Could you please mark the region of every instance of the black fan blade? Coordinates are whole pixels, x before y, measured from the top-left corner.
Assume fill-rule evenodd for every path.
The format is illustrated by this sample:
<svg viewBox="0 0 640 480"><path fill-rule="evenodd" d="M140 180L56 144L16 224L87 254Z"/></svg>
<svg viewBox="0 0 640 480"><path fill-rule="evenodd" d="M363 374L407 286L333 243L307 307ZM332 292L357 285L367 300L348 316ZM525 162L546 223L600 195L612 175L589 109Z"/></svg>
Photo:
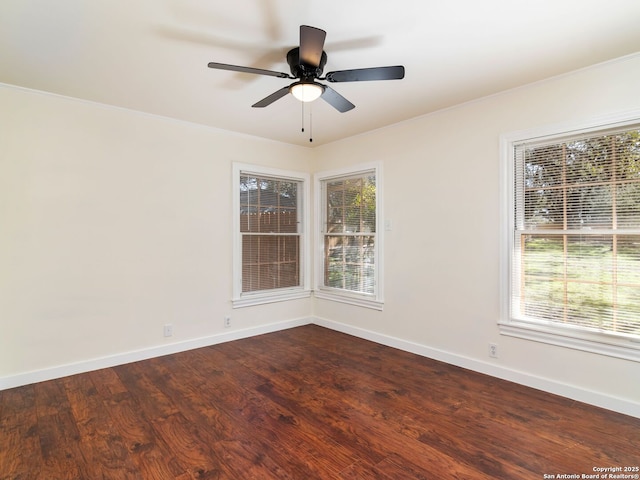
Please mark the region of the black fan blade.
<svg viewBox="0 0 640 480"><path fill-rule="evenodd" d="M279 90L266 97L253 105L251 106L255 108L260 108L265 107L288 94L289 92L289 85Z"/></svg>
<svg viewBox="0 0 640 480"><path fill-rule="evenodd" d="M326 73L326 80L330 82L346 82L363 81L386 80L400 79L404 78L405 70L403 66L391 66L387 67L379 67L359 69L345 70Z"/></svg>
<svg viewBox="0 0 640 480"><path fill-rule="evenodd" d="M247 67L225 64L213 62L209 62L208 67L210 68L233 71L254 74L264 75L277 77L282 78L292 78L288 74L281 72L277 72L269 70Z"/></svg>
<svg viewBox="0 0 640 480"><path fill-rule="evenodd" d="M346 112L356 107L345 98L334 90L329 87L325 85L324 91L321 97L328 103L342 113Z"/></svg>
<svg viewBox="0 0 640 480"><path fill-rule="evenodd" d="M312 66L316 68L320 65L326 35L326 31L310 26L302 25L300 28L300 35L299 58L300 63Z"/></svg>

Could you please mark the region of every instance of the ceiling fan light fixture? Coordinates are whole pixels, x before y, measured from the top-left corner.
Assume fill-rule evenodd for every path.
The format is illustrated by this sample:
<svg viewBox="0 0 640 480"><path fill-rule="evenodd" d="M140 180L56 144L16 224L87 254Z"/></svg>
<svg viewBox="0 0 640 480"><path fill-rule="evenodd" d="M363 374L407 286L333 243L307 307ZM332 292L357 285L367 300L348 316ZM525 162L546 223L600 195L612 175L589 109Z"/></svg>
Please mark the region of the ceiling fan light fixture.
<svg viewBox="0 0 640 480"><path fill-rule="evenodd" d="M314 82L297 82L292 84L290 88L290 92L294 97L300 101L305 102L311 102L315 100L321 96L324 92L324 86L318 83Z"/></svg>

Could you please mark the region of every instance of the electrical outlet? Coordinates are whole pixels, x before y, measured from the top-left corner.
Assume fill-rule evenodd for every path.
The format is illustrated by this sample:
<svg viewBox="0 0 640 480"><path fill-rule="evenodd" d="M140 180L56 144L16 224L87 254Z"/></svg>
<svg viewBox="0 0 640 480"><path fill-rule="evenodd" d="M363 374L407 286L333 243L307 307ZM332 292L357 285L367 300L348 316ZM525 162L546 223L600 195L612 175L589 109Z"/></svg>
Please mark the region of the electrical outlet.
<svg viewBox="0 0 640 480"><path fill-rule="evenodd" d="M494 358L498 358L498 345L493 343L490 343L489 346L489 350L488 352L490 357Z"/></svg>
<svg viewBox="0 0 640 480"><path fill-rule="evenodd" d="M167 324L165 325L164 326L164 337L171 337L173 334L173 325L171 324Z"/></svg>
<svg viewBox="0 0 640 480"><path fill-rule="evenodd" d="M231 317L229 316L225 316L224 319L224 327L227 328L231 327Z"/></svg>

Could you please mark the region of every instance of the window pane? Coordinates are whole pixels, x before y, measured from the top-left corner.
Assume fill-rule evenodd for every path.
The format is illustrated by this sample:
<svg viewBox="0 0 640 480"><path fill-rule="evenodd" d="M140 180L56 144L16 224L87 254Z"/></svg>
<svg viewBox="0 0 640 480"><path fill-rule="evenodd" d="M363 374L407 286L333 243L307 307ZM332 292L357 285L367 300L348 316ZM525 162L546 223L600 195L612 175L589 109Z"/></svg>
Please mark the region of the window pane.
<svg viewBox="0 0 640 480"><path fill-rule="evenodd" d="M554 321L562 321L564 317L564 295L563 284L556 279L556 280L534 278L527 281L521 294L522 303L521 304L522 311L520 313L532 318L539 318Z"/></svg>
<svg viewBox="0 0 640 480"><path fill-rule="evenodd" d="M525 186L528 189L544 189L557 186L562 184L562 168L564 153L562 146L558 145L549 145L541 147L529 148L525 150L525 166L524 164Z"/></svg>
<svg viewBox="0 0 640 480"><path fill-rule="evenodd" d="M613 297L613 285L604 283L592 283L576 282L567 284L567 319L570 323L590 328L603 329L610 329L612 323L614 298Z"/></svg>
<svg viewBox="0 0 640 480"><path fill-rule="evenodd" d="M631 130L626 132L596 136L550 145L523 147L524 155L523 181L525 198L522 206L526 229L541 228L639 228L640 224L637 206L640 202L640 130Z"/></svg>
<svg viewBox="0 0 640 480"><path fill-rule="evenodd" d="M626 317L625 323L640 328L640 316L636 315L639 308L632 303L640 297L640 236L571 235L541 236L526 235L523 240L523 270L521 300L526 314L547 320L560 321L592 328L614 329L618 318Z"/></svg>
<svg viewBox="0 0 640 480"><path fill-rule="evenodd" d="M612 205L612 189L611 185L586 185L566 189L566 228L570 229L591 228L612 228L613 224Z"/></svg>
<svg viewBox="0 0 640 480"><path fill-rule="evenodd" d="M599 283L603 282L610 283L614 281L614 277L613 240L612 236L582 236L566 235L567 251L567 277L574 280L586 282L594 282Z"/></svg>
<svg viewBox="0 0 640 480"><path fill-rule="evenodd" d="M622 284L630 284L640 288L640 235L617 235L616 253L617 281Z"/></svg>
<svg viewBox="0 0 640 480"><path fill-rule="evenodd" d="M376 200L376 191L375 176L372 174L362 177L333 180L326 183L326 228L328 232L343 232L347 233L366 232L375 232L376 224L376 214L375 210Z"/></svg>
<svg viewBox="0 0 640 480"><path fill-rule="evenodd" d="M324 193L323 216L324 253L323 266L323 286L360 294L373 295L378 294L376 282L377 271L376 266L376 224L377 220L376 209L376 180L375 171L348 175L338 178L332 178L322 182L322 189Z"/></svg>
<svg viewBox="0 0 640 480"><path fill-rule="evenodd" d="M243 235L242 282L242 291L246 292L270 289L293 287L300 285L300 266L299 262L300 254L300 236L258 235Z"/></svg>
<svg viewBox="0 0 640 480"><path fill-rule="evenodd" d="M640 286L618 286L616 294L617 307L616 311L617 313L612 330L614 331L638 335L640 336L640 305Z"/></svg>
<svg viewBox="0 0 640 480"><path fill-rule="evenodd" d="M364 293L374 293L375 283L375 236L335 236L327 235L325 239L325 277L324 282L326 286Z"/></svg>
<svg viewBox="0 0 640 480"><path fill-rule="evenodd" d="M525 229L562 229L564 225L563 208L563 191L559 189L538 189L536 190L525 190L525 203L524 207Z"/></svg>
<svg viewBox="0 0 640 480"><path fill-rule="evenodd" d="M622 133L615 136L616 172L616 178L621 181L630 180L640 180L640 130L637 131L631 131Z"/></svg>
<svg viewBox="0 0 640 480"><path fill-rule="evenodd" d="M523 259L525 277L535 277L551 279L562 279L564 268L564 248L563 238L560 236L529 235L524 238Z"/></svg>
<svg viewBox="0 0 640 480"><path fill-rule="evenodd" d="M617 281L615 300L616 304L615 330L640 335L640 235L618 235L616 240L616 258L615 258Z"/></svg>
<svg viewBox="0 0 640 480"><path fill-rule="evenodd" d="M613 159L611 137L605 136L598 136L569 142L562 147L566 150L563 165L564 170L563 174L566 179L566 183L573 184L589 184L606 182L610 182L613 169L612 164Z"/></svg>
<svg viewBox="0 0 640 480"><path fill-rule="evenodd" d="M622 183L617 186L616 195L616 215L617 213L616 223L618 228L640 228L640 181L636 181L632 183Z"/></svg>
<svg viewBox="0 0 640 480"><path fill-rule="evenodd" d="M632 129L625 132L605 133L547 145L517 146L514 158L521 177L513 182L516 189L515 228L529 230L528 234L515 232L515 253L512 274L514 290L512 294L520 308L520 313L531 319L564 323L597 331L640 333L640 234L623 234L630 229L640 229L640 130Z"/></svg>
<svg viewBox="0 0 640 480"><path fill-rule="evenodd" d="M299 186L298 182L288 181L272 178L242 175L240 179L240 224L241 232L254 232L293 233L298 232L298 192Z"/></svg>

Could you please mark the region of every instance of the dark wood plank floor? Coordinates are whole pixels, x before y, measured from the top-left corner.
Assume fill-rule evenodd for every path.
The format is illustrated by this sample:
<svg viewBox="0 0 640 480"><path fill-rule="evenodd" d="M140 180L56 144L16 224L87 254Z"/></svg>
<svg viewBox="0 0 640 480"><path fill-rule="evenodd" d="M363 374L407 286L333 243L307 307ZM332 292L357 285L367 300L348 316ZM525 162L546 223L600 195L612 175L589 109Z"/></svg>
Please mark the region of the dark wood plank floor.
<svg viewBox="0 0 640 480"><path fill-rule="evenodd" d="M594 467L620 467L640 465L640 420L537 391L315 326L307 326L0 392L0 479L56 480L69 479L341 479L541 479L560 474L594 474Z"/></svg>

